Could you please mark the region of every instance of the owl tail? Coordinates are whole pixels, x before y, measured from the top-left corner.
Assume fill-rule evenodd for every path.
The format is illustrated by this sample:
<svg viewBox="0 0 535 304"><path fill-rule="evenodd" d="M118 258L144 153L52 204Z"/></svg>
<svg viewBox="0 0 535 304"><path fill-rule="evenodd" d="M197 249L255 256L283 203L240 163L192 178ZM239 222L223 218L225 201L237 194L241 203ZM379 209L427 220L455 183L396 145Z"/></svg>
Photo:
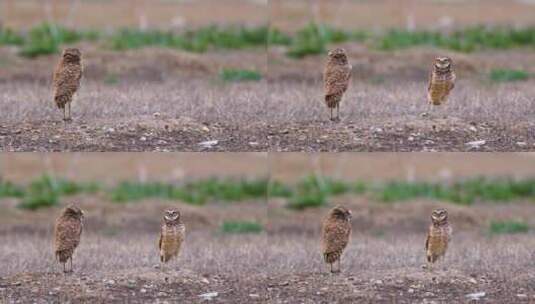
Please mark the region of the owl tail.
<svg viewBox="0 0 535 304"><path fill-rule="evenodd" d="M65 108L65 106L69 101L70 100L69 96L65 95L56 95L54 98L54 100L58 108L61 109Z"/></svg>
<svg viewBox="0 0 535 304"><path fill-rule="evenodd" d="M340 101L341 97L341 95L339 94L333 94L331 95L325 95L325 101L328 108L335 108Z"/></svg>
<svg viewBox="0 0 535 304"><path fill-rule="evenodd" d="M328 253L324 253L324 257L325 263L331 264L335 262L339 259L340 255L338 252L330 252Z"/></svg>
<svg viewBox="0 0 535 304"><path fill-rule="evenodd" d="M56 251L56 259L61 263L66 263L70 257L71 255L70 251L66 250L59 250L61 251Z"/></svg>

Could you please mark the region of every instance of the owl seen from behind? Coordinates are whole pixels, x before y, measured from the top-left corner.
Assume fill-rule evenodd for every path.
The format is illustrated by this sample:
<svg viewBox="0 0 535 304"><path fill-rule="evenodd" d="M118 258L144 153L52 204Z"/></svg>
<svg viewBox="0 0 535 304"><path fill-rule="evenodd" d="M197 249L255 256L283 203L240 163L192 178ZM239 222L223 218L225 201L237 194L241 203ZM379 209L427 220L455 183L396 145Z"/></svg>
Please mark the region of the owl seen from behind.
<svg viewBox="0 0 535 304"><path fill-rule="evenodd" d="M342 98L348 87L351 75L352 67L348 60L345 50L340 48L336 48L328 53L328 59L323 73L324 91L324 96L325 102L330 111L330 121L339 120L339 109ZM337 112L336 118L333 118L333 109L336 108Z"/></svg>
<svg viewBox="0 0 535 304"><path fill-rule="evenodd" d="M66 122L72 120L71 115L71 105L74 94L79 90L82 73L82 56L80 50L73 48L67 48L62 53L61 59L56 68L53 75L54 97L54 101L57 107L63 110L63 120Z"/></svg>
<svg viewBox="0 0 535 304"><path fill-rule="evenodd" d="M58 262L62 263L64 272L73 272L73 255L80 242L83 226L84 212L77 206L73 204L66 207L56 221L54 230L55 240L55 256ZM70 259L70 270L66 271L66 264Z"/></svg>
<svg viewBox="0 0 535 304"><path fill-rule="evenodd" d="M325 263L330 264L330 269L331 273L340 272L341 270L340 262L342 253L347 246L351 235L351 221L352 215L350 210L342 206L337 206L332 209L324 220L321 233L321 242L322 252ZM333 264L338 261L338 270L333 270Z"/></svg>

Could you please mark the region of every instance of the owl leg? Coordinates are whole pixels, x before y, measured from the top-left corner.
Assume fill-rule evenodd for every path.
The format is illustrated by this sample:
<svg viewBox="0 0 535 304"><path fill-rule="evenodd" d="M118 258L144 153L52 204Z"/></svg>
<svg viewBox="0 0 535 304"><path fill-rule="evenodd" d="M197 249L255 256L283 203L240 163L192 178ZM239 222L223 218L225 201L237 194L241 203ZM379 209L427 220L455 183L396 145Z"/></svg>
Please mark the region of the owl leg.
<svg viewBox="0 0 535 304"><path fill-rule="evenodd" d="M338 121L340 120L339 115L339 113L340 103L337 103L336 107L337 111L336 120Z"/></svg>
<svg viewBox="0 0 535 304"><path fill-rule="evenodd" d="M333 267L333 263L330 263L330 272L333 273L334 273L333 269L332 265Z"/></svg>
<svg viewBox="0 0 535 304"><path fill-rule="evenodd" d="M70 102L66 104L68 105L68 115L67 119L68 121L72 121L71 114L71 102Z"/></svg>
<svg viewBox="0 0 535 304"><path fill-rule="evenodd" d="M63 272L66 273L67 272L66 269L66 263L63 263Z"/></svg>
<svg viewBox="0 0 535 304"><path fill-rule="evenodd" d="M330 120L333 121L333 109L331 106L330 111Z"/></svg>
<svg viewBox="0 0 535 304"><path fill-rule="evenodd" d="M338 259L338 268L337 273L340 273L341 271L341 259Z"/></svg>
<svg viewBox="0 0 535 304"><path fill-rule="evenodd" d="M68 272L73 272L73 259L71 255L70 262L70 271Z"/></svg>

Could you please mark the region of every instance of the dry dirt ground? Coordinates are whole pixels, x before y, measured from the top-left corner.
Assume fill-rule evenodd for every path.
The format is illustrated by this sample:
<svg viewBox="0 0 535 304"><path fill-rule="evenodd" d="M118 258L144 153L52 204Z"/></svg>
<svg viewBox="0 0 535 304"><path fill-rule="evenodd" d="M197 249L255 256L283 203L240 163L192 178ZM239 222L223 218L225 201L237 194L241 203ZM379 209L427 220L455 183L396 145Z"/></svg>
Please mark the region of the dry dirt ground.
<svg viewBox="0 0 535 304"><path fill-rule="evenodd" d="M267 287L271 303L471 303L481 301L485 303L530 303L535 301L534 242L533 231L527 234L495 236L489 235L487 226L490 219L524 218L532 225L532 221L526 214L535 212L533 205L527 202L512 206L500 206L476 205L472 207L458 207L454 205L421 201L384 205L350 197L333 198L333 203L344 203L353 210L353 233L350 244L342 258L342 273L333 275L328 273L328 267L322 263L319 245L320 222L328 208L296 212L281 208L283 201L271 200L268 209L270 221L268 240L270 245ZM428 224L430 211L437 206L448 208L454 232L446 260L438 264L431 273L421 267L425 264L424 250L425 232Z"/></svg>
<svg viewBox="0 0 535 304"><path fill-rule="evenodd" d="M322 98L321 72L325 58L321 56L313 56L300 60L287 59L282 48L270 48L269 53L269 75L270 101L268 107L268 138L271 151L494 151L535 151L535 103L533 87L535 80L509 83L495 83L488 80L490 71L497 68L526 69L531 73L535 72L530 64L535 58L528 50L466 54L442 51L430 48L420 48L386 53L374 51L365 46L349 43L340 46L347 50L353 69L352 82L342 101L340 109L341 122L331 122ZM453 58L457 77L456 85L445 107L429 108L426 101L427 78L433 59L438 54L445 54Z"/></svg>
<svg viewBox="0 0 535 304"><path fill-rule="evenodd" d="M220 225L225 220L248 220L266 224L265 208L259 208L263 202L246 202L228 205L211 205L200 207L152 200L126 205L114 204L99 197L78 196L71 199L79 202L86 214L86 218L82 240L74 259L75 273L64 275L53 257L52 232L53 218L60 212L58 208L43 209L36 212L27 212L14 208L14 202L7 200L2 201L2 225L0 229L0 261L2 265L0 272L0 302L5 303L116 303L177 302L200 303L213 296L213 303L264 303L267 299L266 290L260 282L266 278L262 271L266 234L227 235L220 232ZM170 206L178 207L182 214L187 230L186 241L179 260L171 264L163 272L159 267L157 243L162 209Z"/></svg>
<svg viewBox="0 0 535 304"><path fill-rule="evenodd" d="M168 50L148 49L123 53L103 51L94 46L81 44L80 49L87 50L84 61L85 71L82 86L72 106L73 122L65 125L62 119L62 113L53 105L50 74L58 56L48 56L33 60L23 60L7 48L3 50L5 69L0 72L0 143L2 151L267 151L266 123L264 116L267 99L266 81L247 83L228 83L218 79L221 68L252 69L264 74L266 70L265 53L261 50L241 52L218 52L214 54L195 55Z"/></svg>

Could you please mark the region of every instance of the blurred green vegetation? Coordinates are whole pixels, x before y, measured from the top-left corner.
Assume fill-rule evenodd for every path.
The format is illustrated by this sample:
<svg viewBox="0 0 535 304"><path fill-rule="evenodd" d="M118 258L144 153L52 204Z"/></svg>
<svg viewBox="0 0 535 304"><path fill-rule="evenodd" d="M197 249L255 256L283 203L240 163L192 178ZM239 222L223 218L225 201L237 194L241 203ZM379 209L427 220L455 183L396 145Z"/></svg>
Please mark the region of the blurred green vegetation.
<svg viewBox="0 0 535 304"><path fill-rule="evenodd" d="M105 187L97 183L85 183L70 181L48 175L44 175L24 186L14 184L7 181L0 181L0 198L12 197L20 200L19 207L32 210L57 205L61 197L84 193L97 194L101 193L115 203L126 203L151 198L157 198L171 200L178 200L195 205L200 205L210 202L237 202L249 199L266 199L268 181L264 179L253 179L249 180L243 179L222 179L212 178L188 182L181 184L176 184L157 182L139 182L125 181L110 187Z"/></svg>
<svg viewBox="0 0 535 304"><path fill-rule="evenodd" d="M267 26L256 27L252 28L232 26L226 27L209 26L180 33L175 33L170 31L152 30L123 29L109 34L99 32L92 30L71 30L55 24L44 23L32 28L28 33L20 34L8 29L0 29L0 45L16 45L21 47L20 54L30 58L43 55L58 53L61 45L73 43L80 41L102 41L105 46L119 51L150 46L154 46L181 49L193 52L204 52L210 49L239 49L249 47L266 46L268 34Z"/></svg>
<svg viewBox="0 0 535 304"><path fill-rule="evenodd" d="M490 224L489 230L491 234L507 234L524 233L529 231L529 227L528 224L522 221L514 220L510 220L506 221L492 221Z"/></svg>
<svg viewBox="0 0 535 304"><path fill-rule="evenodd" d="M530 76L528 72L523 70L500 69L493 69L490 74L490 78L492 81L499 82L503 82L522 81L527 80Z"/></svg>
<svg viewBox="0 0 535 304"><path fill-rule="evenodd" d="M461 205L470 205L477 202L484 203L507 203L519 200L527 200L535 203L535 178L518 180L503 178L492 179L480 177L446 183L392 181L380 183L375 183L360 181L345 181L313 175L305 177L294 184L287 184L277 181L270 181L266 179L226 179L210 178L178 183L124 181L115 185L106 187L94 182L82 183L44 175L25 185L19 185L6 181L0 181L0 198L12 197L18 199L20 208L33 209L56 205L61 197L82 193L101 194L114 203L127 203L152 198L168 200L177 200L194 205L219 202L228 203L249 200L264 201L268 197L281 198L287 202L287 207L299 210L327 205L331 198L345 194L365 196L372 200L384 203L396 203L420 198L448 202Z"/></svg>
<svg viewBox="0 0 535 304"><path fill-rule="evenodd" d="M7 28L0 29L0 45L12 45L19 46L21 55L31 57L59 52L61 45L85 40L102 42L103 45L114 50L125 50L153 46L171 48L201 53L213 49L240 49L252 47L265 47L269 45L279 45L287 47L287 56L301 58L310 55L325 53L329 44L351 41L356 42L364 42L377 49L388 51L424 45L464 52L470 52L488 49L506 49L535 46L535 27L518 28L498 26L473 26L446 33L435 31L410 31L395 29L384 32L367 32L356 30L342 30L323 24L310 23L293 34L284 33L278 29L265 26L252 27L238 26L208 26L197 29L179 32L156 30L123 29L109 33L92 30L72 30L59 25L44 23L34 27L26 33L19 33Z"/></svg>
<svg viewBox="0 0 535 304"><path fill-rule="evenodd" d="M274 197L282 197L287 199L289 208L301 210L306 208L326 205L330 197L344 194L365 195L376 201L387 203L400 202L420 198L443 201L463 205L470 205L476 202L491 203L508 202L516 200L525 199L535 202L535 179L516 180L510 179L490 179L482 177L447 183L413 182L393 181L385 183L367 183L362 181L352 182L340 181L314 176L308 176L295 185L291 186L276 185L269 188L269 196Z"/></svg>
<svg viewBox="0 0 535 304"><path fill-rule="evenodd" d="M225 221L221 226L221 231L224 233L232 234L255 233L260 233L264 230L261 224L256 222L250 221Z"/></svg>
<svg viewBox="0 0 535 304"><path fill-rule="evenodd" d="M285 45L289 46L287 54L291 57L300 58L310 55L325 53L328 44L350 41L359 42L364 42L380 50L389 51L423 45L431 46L463 52L470 52L487 49L509 49L517 47L535 47L535 27L531 27L520 29L505 27L496 27L474 26L458 30L449 34L427 31L409 31L396 29L385 32L375 32L351 31L336 29L326 25L311 23L304 28L299 30L292 38L274 30L271 31L273 35L269 40L269 45Z"/></svg>
<svg viewBox="0 0 535 304"><path fill-rule="evenodd" d="M123 182L109 190L112 201L117 202L127 202L150 198L157 198L173 200L181 200L187 203L197 205L201 205L211 201L233 202L251 199L266 198L267 189L267 181L262 179L254 180L238 180L209 178L211 179L194 181L179 185L156 182L143 183L133 182Z"/></svg>
<svg viewBox="0 0 535 304"><path fill-rule="evenodd" d="M35 210L44 207L57 205L60 197L64 195L67 196L82 193L94 193L100 190L100 186L95 183L78 183L59 178L56 178L48 175L44 175L30 183L27 187L23 188L21 186L22 195L20 196L21 200L19 207L26 209Z"/></svg>
<svg viewBox="0 0 535 304"><path fill-rule="evenodd" d="M262 79L262 77L260 73L256 71L250 70L230 69L226 69L226 68L221 70L220 74L220 78L225 81L231 82L254 81L258 81Z"/></svg>
<svg viewBox="0 0 535 304"><path fill-rule="evenodd" d="M252 28L240 27L218 27L213 25L193 30L187 31L183 33L176 33L169 31L152 30L146 31L131 29L124 29L112 34L107 43L113 50L120 50L133 49L148 46L154 46L174 48L201 53L211 49L240 49L250 47L265 46L267 42L268 32L268 28L264 26Z"/></svg>

